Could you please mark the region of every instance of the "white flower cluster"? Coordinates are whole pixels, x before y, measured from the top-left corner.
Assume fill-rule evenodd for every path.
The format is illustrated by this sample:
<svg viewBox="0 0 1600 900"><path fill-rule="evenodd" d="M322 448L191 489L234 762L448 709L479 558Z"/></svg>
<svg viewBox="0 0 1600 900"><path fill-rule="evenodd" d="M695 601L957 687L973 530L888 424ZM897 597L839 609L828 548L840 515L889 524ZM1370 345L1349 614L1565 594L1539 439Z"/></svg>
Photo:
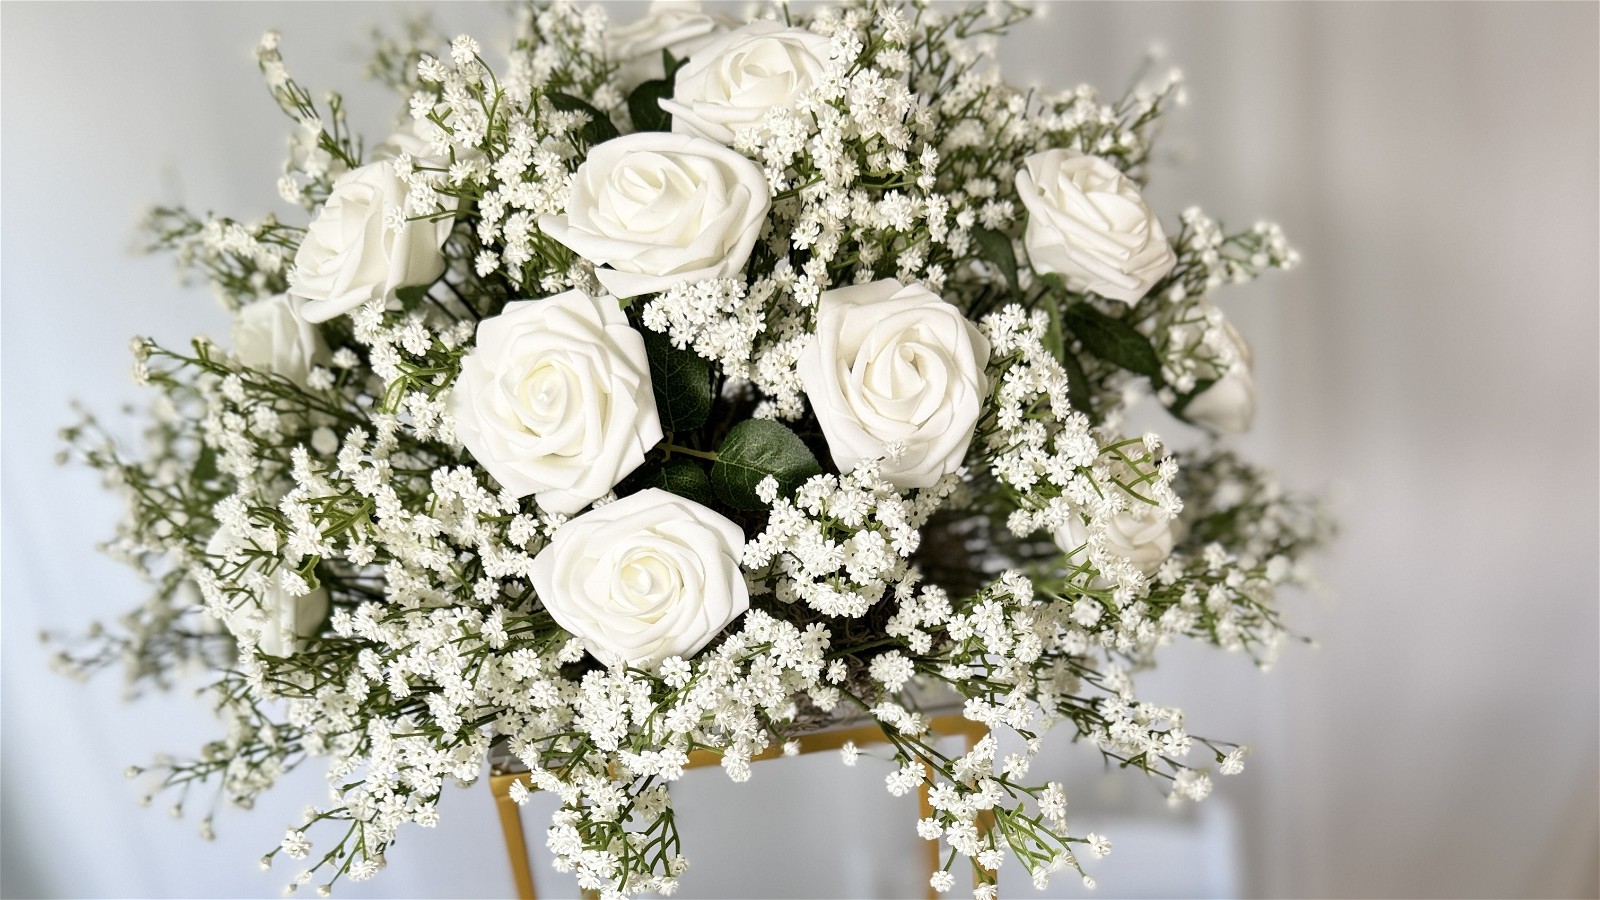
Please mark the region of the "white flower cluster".
<svg viewBox="0 0 1600 900"><path fill-rule="evenodd" d="M230 351L200 339L187 354L136 341L136 378L162 392L146 461L128 461L97 439L92 419L68 435L130 505L112 549L158 586L121 635L94 629L89 651L61 657L72 672L126 660L132 681L164 684L180 661L206 664L226 734L195 758L149 769L169 789L215 778L243 806L304 758L325 758L332 792L264 858L319 859L295 880L373 877L403 825L434 826L443 784L476 780L489 757L527 768L511 796L549 790L563 801L546 835L558 869L608 896L675 891L685 870L668 792L697 751L714 751L732 780L750 779L753 760L847 716L871 716L895 760L889 792L927 791L918 833L955 851L929 885L948 891L957 855L979 872L978 898L993 896L995 870L1014 857L1037 883L1111 849L1106 837L1069 835L1062 785L1027 781L1049 727L1061 723L1109 759L1173 780L1173 798L1202 799L1212 788L1198 748L1231 775L1245 749L1189 734L1181 711L1139 700L1127 673L1175 639L1196 639L1269 662L1282 638L1275 591L1308 580L1301 561L1328 533L1318 512L1224 450L1176 455L1154 435L1119 435L1124 409L1151 393L1179 417L1217 431L1243 430L1255 408L1249 348L1211 303L1214 290L1296 259L1273 226L1231 236L1193 210L1171 227L1141 196L1157 119L1180 96L1175 77L1106 104L1088 87L1046 96L1010 86L971 36L1004 33L1025 9L879 2L741 23L686 7L658 7L637 23L613 28L600 8L536 3L521 11L510 57L496 74L476 39L381 41L373 71L403 94L404 122L364 157L335 93L317 99L287 74L275 33L262 39L257 61L293 132L279 193L310 214L304 226L155 213L150 233L237 312ZM951 701L989 733L955 758L933 749L928 701ZM346 829L324 853L312 841L328 824ZM1026 741L1026 752L1000 754L1005 731Z"/></svg>
<svg viewBox="0 0 1600 900"><path fill-rule="evenodd" d="M1249 282L1266 269L1292 269L1300 260L1276 224L1258 223L1245 233L1229 234L1196 207L1182 212L1180 231L1173 240L1176 256L1175 268L1162 291L1150 296L1127 316L1150 340L1160 362L1159 398L1170 409L1192 423L1223 433L1248 432L1257 406L1250 346L1210 298L1223 285Z"/></svg>
<svg viewBox="0 0 1600 900"><path fill-rule="evenodd" d="M642 322L646 327L669 336L677 347L689 347L698 355L717 364L730 378L753 382L780 416L791 419L802 413L801 389L794 363L808 336L793 316L774 324L772 309L782 307L775 301L789 265L782 261L773 277L759 281L747 290L741 282L731 279L712 279L677 284L652 298L643 309Z"/></svg>
<svg viewBox="0 0 1600 900"><path fill-rule="evenodd" d="M859 619L890 592L904 599L914 588L916 580L908 563L919 547L922 526L959 483L957 475L947 475L929 489L906 496L882 478L871 461L842 476L818 475L804 483L791 499L777 496L777 483L768 478L758 490L772 505L767 527L748 544L743 561L751 572L766 572L773 580L776 599L784 603L802 602L827 617Z"/></svg>
<svg viewBox="0 0 1600 900"><path fill-rule="evenodd" d="M158 207L147 212L143 227L150 237L151 248L171 249L181 272L199 271L219 302L228 310L235 310L258 298L283 291L293 255L285 227L273 216L268 216L252 225L213 216L199 217L177 208Z"/></svg>
<svg viewBox="0 0 1600 900"><path fill-rule="evenodd" d="M988 438L996 477L1015 494L1018 503L1007 524L1018 536L1049 529L1087 585L1114 586L1119 599L1135 598L1146 590L1146 579L1165 560L1173 545L1169 524L1183 507L1170 485L1179 468L1173 458L1157 459L1161 444L1153 434L1137 440L1112 440L1090 428L1085 415L1072 409L1067 397L1067 379L1059 363L1041 342L1047 325L1043 313L1027 317L1014 307L986 318L983 325L1000 359L995 402L996 429ZM1098 602L1086 597L1079 601L1078 619L1088 626L1098 617Z"/></svg>
<svg viewBox="0 0 1600 900"><path fill-rule="evenodd" d="M742 627L689 664L681 657L667 658L656 677L631 669L591 670L574 689L551 690L556 671L530 683L533 708L543 707L518 731L508 732L535 788L559 793L565 804L549 830L547 841L559 871L576 871L580 887L593 890L619 888L625 893L649 890L670 892L686 863L676 852L676 839L660 833L660 816L670 803L662 787L637 791L636 781L670 783L682 776L691 747L714 746L722 750L722 767L735 782L749 779L751 759L772 745L772 726L794 722L801 712L797 696L828 709L838 701L838 692L825 686L828 631L819 624L801 628L754 610L742 618ZM628 844L632 852L671 851L664 872L626 870L615 841ZM550 738L551 734L571 728L584 735L584 745L604 752L582 751L570 738ZM640 745L635 734L642 727L651 733L650 741ZM582 834L606 834L605 842L585 841ZM523 803L528 795L519 789L513 796ZM641 830L628 831L631 818Z"/></svg>

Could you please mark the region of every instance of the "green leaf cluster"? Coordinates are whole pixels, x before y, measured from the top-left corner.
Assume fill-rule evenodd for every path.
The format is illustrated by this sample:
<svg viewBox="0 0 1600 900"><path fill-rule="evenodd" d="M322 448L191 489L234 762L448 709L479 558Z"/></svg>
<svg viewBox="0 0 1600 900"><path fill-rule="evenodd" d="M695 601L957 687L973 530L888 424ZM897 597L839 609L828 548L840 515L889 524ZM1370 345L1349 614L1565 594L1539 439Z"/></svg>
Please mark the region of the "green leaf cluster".
<svg viewBox="0 0 1600 900"><path fill-rule="evenodd" d="M1059 275L1045 274L1039 277L1046 287L1041 303L1051 319L1043 342L1062 364L1067 374L1069 400L1073 407L1093 417L1094 393L1082 356L1086 355L1148 378L1157 389L1165 385L1160 358L1149 338L1125 319L1102 312L1080 294L1068 290ZM985 250L985 259L993 259L992 251ZM1078 352L1071 350L1075 342Z"/></svg>
<svg viewBox="0 0 1600 900"><path fill-rule="evenodd" d="M640 487L657 487L708 505L714 500L740 511L760 511L768 507L756 496L756 487L767 475L777 479L782 493L791 493L808 478L822 472L821 464L802 440L790 427L776 421L756 419L737 422L717 441L716 429L706 427L713 407L714 375L710 363L691 349L675 347L667 336L641 327L658 414L664 430L674 437L698 433L698 446L717 446L716 453L668 445L668 461L644 475ZM675 452L713 461L709 473L694 459L671 455Z"/></svg>
<svg viewBox="0 0 1600 900"><path fill-rule="evenodd" d="M712 407L712 374L709 362L690 349L674 347L667 336L646 328L641 330L645 344L653 392L663 428L666 432L679 433L697 429L705 424Z"/></svg>
<svg viewBox="0 0 1600 900"><path fill-rule="evenodd" d="M557 92L551 92L545 95L555 109L565 112L581 112L588 116L589 120L579 131L579 135L586 145L591 147L618 137L620 133L609 117L584 100L573 95Z"/></svg>
<svg viewBox="0 0 1600 900"><path fill-rule="evenodd" d="M1162 384L1160 359L1146 337L1131 325L1123 320L1101 312L1086 302L1080 302L1066 307L1062 312L1062 324L1081 344L1086 351L1117 366L1147 377L1158 387Z"/></svg>
<svg viewBox="0 0 1600 900"><path fill-rule="evenodd" d="M664 77L643 82L632 91L627 100L629 110L636 132L650 131L671 132L671 115L659 106L659 100L673 97L675 73L687 60L675 59L669 50L662 49Z"/></svg>
<svg viewBox="0 0 1600 900"><path fill-rule="evenodd" d="M711 471L710 482L717 496L729 505L741 510L764 510L767 505L756 496L756 487L767 475L777 479L780 494L791 494L807 479L823 472L816 458L796 433L778 421L751 419L736 424L722 443Z"/></svg>

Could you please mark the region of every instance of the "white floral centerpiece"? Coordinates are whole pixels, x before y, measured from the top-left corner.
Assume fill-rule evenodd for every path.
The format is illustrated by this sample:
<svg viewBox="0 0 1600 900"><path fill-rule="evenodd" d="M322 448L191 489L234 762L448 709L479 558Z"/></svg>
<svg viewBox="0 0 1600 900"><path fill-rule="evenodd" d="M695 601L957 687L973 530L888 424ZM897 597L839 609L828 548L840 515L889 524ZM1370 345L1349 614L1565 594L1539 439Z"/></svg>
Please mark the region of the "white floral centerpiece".
<svg viewBox="0 0 1600 900"><path fill-rule="evenodd" d="M1328 530L1314 504L1280 493L1271 475L1212 442L1175 454L1154 434L1123 436L1124 411L1147 397L1205 430L1243 431L1255 411L1249 347L1211 301L1217 289L1296 261L1275 226L1229 232L1195 209L1172 219L1141 196L1156 125L1179 94L1175 76L1106 104L1088 87L1046 95L1009 86L975 40L1002 34L1027 14L1021 7L866 4L733 21L672 5L618 28L596 7L535 4L520 13L509 58L491 68L476 40L381 42L373 70L408 99L402 124L369 154L347 128L337 94L319 103L286 73L276 33L259 44L259 66L295 129L279 192L297 211L248 223L159 209L149 222L155 248L171 250L237 314L231 348L200 338L185 352L135 340L136 377L161 392L145 458L122 456L91 420L69 431L83 457L129 498L129 516L112 547L157 586L118 632L99 629L60 656L76 672L125 661L134 680L166 684L179 667L207 666L224 734L194 757L134 771L160 792L210 782L243 807L295 765L324 758L335 800L312 809L265 858L310 859L296 883L373 877L402 825L433 825L443 783L477 780L491 751L514 755L535 787L563 800L547 835L559 869L612 896L674 889L685 866L668 793L693 750L714 750L731 779L751 778L751 758L834 716L870 715L898 764L889 791L928 788L932 810L916 831L953 848L931 885L948 890L959 858L993 895L993 871L1013 857L1039 882L1110 845L1067 826L1064 786L1029 774L1043 740L1076 740L1112 761L1167 779L1174 801L1204 799L1216 771L1239 772L1245 747L1191 735L1181 711L1137 699L1130 674L1172 641L1198 640L1269 663L1285 634L1273 599ZM954 758L935 749L919 696L947 691L992 735ZM1019 751L996 759L999 733L1020 734Z"/></svg>

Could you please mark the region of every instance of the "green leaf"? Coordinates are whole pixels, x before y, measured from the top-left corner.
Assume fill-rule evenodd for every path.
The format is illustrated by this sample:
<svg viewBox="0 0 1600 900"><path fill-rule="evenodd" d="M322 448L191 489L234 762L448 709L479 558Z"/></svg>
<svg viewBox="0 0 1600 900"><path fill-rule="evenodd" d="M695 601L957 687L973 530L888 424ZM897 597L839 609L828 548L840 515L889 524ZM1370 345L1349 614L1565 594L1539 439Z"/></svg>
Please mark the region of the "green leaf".
<svg viewBox="0 0 1600 900"><path fill-rule="evenodd" d="M653 487L662 489L687 499L706 505L712 504L714 499L709 478L701 466L689 460L681 459L673 459L645 480L643 487Z"/></svg>
<svg viewBox="0 0 1600 900"><path fill-rule="evenodd" d="M1059 304L1052 298L1045 298L1044 306L1048 315L1048 327L1043 337L1042 342L1046 350L1050 352L1058 361L1063 361L1067 355L1065 339L1062 327L1062 314Z"/></svg>
<svg viewBox="0 0 1600 900"><path fill-rule="evenodd" d="M1072 407L1094 421L1095 417L1091 405L1091 394L1088 381L1080 362L1072 353L1063 351L1060 358L1068 378L1068 399Z"/></svg>
<svg viewBox="0 0 1600 900"><path fill-rule="evenodd" d="M669 48L662 48L663 69L664 73L663 79L670 83L674 80L677 71L688 62L688 57L680 58L674 57Z"/></svg>
<svg viewBox="0 0 1600 900"><path fill-rule="evenodd" d="M306 558L300 567L295 571L302 576L313 591L322 585L315 570L322 559L320 555L313 555Z"/></svg>
<svg viewBox="0 0 1600 900"><path fill-rule="evenodd" d="M1175 416L1183 420L1188 421L1184 414L1185 408L1197 397L1215 384L1216 379L1202 379L1197 381L1193 389L1186 393L1178 395L1169 407L1169 411Z"/></svg>
<svg viewBox="0 0 1600 900"><path fill-rule="evenodd" d="M1146 337L1125 321L1104 314L1087 303L1079 302L1064 310L1064 325L1080 341L1088 352L1123 368L1148 377L1159 388L1163 383L1159 358Z"/></svg>
<svg viewBox="0 0 1600 900"><path fill-rule="evenodd" d="M194 466L193 477L194 483L203 484L208 483L215 479L219 472L216 449L208 443L203 443Z"/></svg>
<svg viewBox="0 0 1600 900"><path fill-rule="evenodd" d="M412 308L419 304L427 294L431 285L422 285L399 288L396 292L396 296L406 308Z"/></svg>
<svg viewBox="0 0 1600 900"><path fill-rule="evenodd" d="M675 88L675 73L689 60L675 58L668 49L662 49L663 78L649 80L641 83L631 92L627 100L630 114L636 131L648 131L671 132L671 115L659 106L659 100L673 97Z"/></svg>
<svg viewBox="0 0 1600 900"><path fill-rule="evenodd" d="M672 81L663 79L642 82L628 96L628 107L636 131L650 131L667 132L671 131L671 115L659 106L658 100L673 97L674 87Z"/></svg>
<svg viewBox="0 0 1600 900"><path fill-rule="evenodd" d="M736 509L761 510L768 507L756 495L756 484L769 475L777 479L781 494L790 494L808 478L821 473L822 469L816 458L795 433L783 424L770 420L754 419L741 422L732 429L720 448L711 472L711 483L718 497Z"/></svg>
<svg viewBox="0 0 1600 900"><path fill-rule="evenodd" d="M978 245L978 249L981 257L999 268L1010 288L1014 291L1019 290L1018 281L1018 264L1010 238L1003 233L980 227L974 227L971 232Z"/></svg>
<svg viewBox="0 0 1600 900"><path fill-rule="evenodd" d="M583 126L579 133L583 140L591 147L619 136L618 130L608 117L584 100L568 94L557 92L551 92L545 95L555 109L567 112L583 112L589 116L590 121Z"/></svg>
<svg viewBox="0 0 1600 900"><path fill-rule="evenodd" d="M652 386L662 426L668 433L695 429L704 424L712 407L710 364L691 349L674 347L667 336L646 328L641 330L645 345Z"/></svg>

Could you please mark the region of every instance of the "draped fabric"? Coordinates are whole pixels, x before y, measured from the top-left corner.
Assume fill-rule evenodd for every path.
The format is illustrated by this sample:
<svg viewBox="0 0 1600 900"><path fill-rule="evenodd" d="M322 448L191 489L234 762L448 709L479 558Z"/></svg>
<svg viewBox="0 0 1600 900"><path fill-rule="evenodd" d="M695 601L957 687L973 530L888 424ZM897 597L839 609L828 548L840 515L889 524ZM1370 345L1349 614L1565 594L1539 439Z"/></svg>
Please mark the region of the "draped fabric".
<svg viewBox="0 0 1600 900"><path fill-rule="evenodd" d="M1306 259L1300 270L1218 293L1219 304L1254 346L1261 412L1243 447L1295 488L1334 487L1345 535L1321 568L1329 596L1289 598L1289 619L1322 648L1289 650L1275 673L1260 676L1244 660L1182 647L1140 683L1143 696L1186 707L1192 732L1253 744L1246 768L1195 811L1168 816L1152 783L1100 773L1064 735L1031 774L1066 781L1074 831L1109 834L1117 849L1095 868L1100 895L1441 896L1595 896L1600 705L1597 651L1597 381L1597 17L1595 4L1086 4L1056 5L1003 48L1011 79L1060 89L1086 80L1115 95L1153 37L1187 73L1191 103L1171 119L1146 198L1168 223L1194 203L1236 227L1276 218ZM142 397L128 377L127 339L136 332L179 344L195 333L226 334L226 317L201 290L173 286L167 261L127 253L138 212L155 200L251 219L270 210L298 222L273 189L290 124L277 114L248 53L263 28L280 27L291 73L315 89L346 88L353 125L376 142L402 104L359 79L367 26L424 8L373 4L79 5L5 4L3 14L3 641L3 894L10 896L273 896L297 871L287 859L266 874L254 866L304 804L326 798L315 763L289 779L254 812L219 811L213 845L194 836L212 796L192 792L184 821L134 806L140 789L120 772L160 751L191 752L215 730L187 689L124 706L116 674L82 686L51 674L35 634L112 618L142 596L137 580L91 548L111 535L118 505L87 470L50 464L75 397L136 438L116 409ZM911 801L882 791L888 765L819 758L759 765L749 786L701 771L675 791L692 861L685 896L920 896L925 876ZM486 786L446 793L439 830L406 829L377 881L337 889L348 897L506 895L512 888ZM492 49L500 7L439 4L435 18L447 32L472 31ZM531 841L540 846L548 797L528 808ZM1083 888L1063 875L1045 896L1079 896ZM1012 863L1003 893L1031 892ZM1139 425L1177 434L1157 410Z"/></svg>

